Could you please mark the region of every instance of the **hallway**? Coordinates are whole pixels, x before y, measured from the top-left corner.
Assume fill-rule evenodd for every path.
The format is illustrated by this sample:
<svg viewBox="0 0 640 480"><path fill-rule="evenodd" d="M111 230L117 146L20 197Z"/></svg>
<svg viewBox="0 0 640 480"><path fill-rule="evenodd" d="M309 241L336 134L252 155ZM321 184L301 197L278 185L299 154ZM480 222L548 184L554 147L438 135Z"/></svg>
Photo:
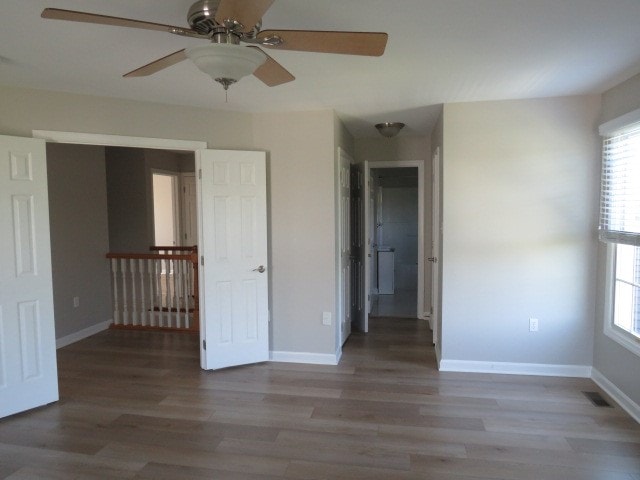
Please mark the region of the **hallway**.
<svg viewBox="0 0 640 480"><path fill-rule="evenodd" d="M371 295L371 317L394 317L409 318L413 319L417 318L417 291L414 289L398 289L392 294L388 294L384 295L376 294Z"/></svg>
<svg viewBox="0 0 640 480"><path fill-rule="evenodd" d="M406 319L371 318L369 334L353 334L347 342L340 366L267 363L212 372L199 370L197 335L108 330L58 351L61 397L59 403L0 421L0 479L234 479L275 480L279 479L456 480L490 479L637 480L640 469L640 427L619 408L595 408L580 391L597 389L590 380L544 377L440 373L435 368L435 356L426 322Z"/></svg>

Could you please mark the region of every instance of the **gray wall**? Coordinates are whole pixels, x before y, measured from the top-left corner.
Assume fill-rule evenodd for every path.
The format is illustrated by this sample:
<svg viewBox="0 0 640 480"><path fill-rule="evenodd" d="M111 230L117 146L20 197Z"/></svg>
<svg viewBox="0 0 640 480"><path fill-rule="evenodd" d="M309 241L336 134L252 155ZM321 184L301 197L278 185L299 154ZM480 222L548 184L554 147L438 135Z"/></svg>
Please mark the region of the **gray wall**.
<svg viewBox="0 0 640 480"><path fill-rule="evenodd" d="M395 248L395 269L394 282L396 290L415 290L417 286L418 238L418 187L388 187L382 186L382 220L383 226L381 244Z"/></svg>
<svg viewBox="0 0 640 480"><path fill-rule="evenodd" d="M152 170L160 170L178 173L194 171L194 155L161 150L114 147L106 147L106 157L110 251L121 253L139 253L148 252L150 246L154 244L154 223Z"/></svg>
<svg viewBox="0 0 640 480"><path fill-rule="evenodd" d="M603 333L604 323L605 259L606 249L604 245L600 243L598 251L598 278L595 332L594 357L593 366L637 404L640 405L640 358L608 337ZM606 92L603 96L603 105L601 123L608 121L634 110L640 108L640 75L638 75Z"/></svg>
<svg viewBox="0 0 640 480"><path fill-rule="evenodd" d="M443 166L443 239L442 358L454 360L591 366L596 280L596 235L599 183L600 147L596 131L600 109L600 96L514 101L486 102L445 105L443 130L446 149ZM539 318L539 333L529 333L529 317Z"/></svg>
<svg viewBox="0 0 640 480"><path fill-rule="evenodd" d="M106 176L105 171L105 155L103 147L54 144L47 144L47 168L49 196L52 260L56 337L60 338L111 319L111 299L109 265L105 255L108 251ZM74 308L73 297L79 297L79 306Z"/></svg>
<svg viewBox="0 0 640 480"><path fill-rule="evenodd" d="M152 204L148 200L148 182L143 149L106 147L106 161L109 227L109 250L114 253L138 253L147 252L153 241Z"/></svg>

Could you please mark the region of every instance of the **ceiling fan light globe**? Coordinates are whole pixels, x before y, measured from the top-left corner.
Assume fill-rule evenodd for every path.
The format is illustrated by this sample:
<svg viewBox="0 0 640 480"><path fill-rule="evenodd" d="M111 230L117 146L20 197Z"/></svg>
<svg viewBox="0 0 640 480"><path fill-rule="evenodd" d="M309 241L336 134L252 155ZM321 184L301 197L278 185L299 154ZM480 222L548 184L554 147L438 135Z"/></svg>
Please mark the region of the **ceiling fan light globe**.
<svg viewBox="0 0 640 480"><path fill-rule="evenodd" d="M220 78L235 82L239 80L243 77L251 74L267 60L267 56L258 49L249 48L239 45L210 43L212 44L187 49L186 52L187 57L192 60L199 69L215 80Z"/></svg>

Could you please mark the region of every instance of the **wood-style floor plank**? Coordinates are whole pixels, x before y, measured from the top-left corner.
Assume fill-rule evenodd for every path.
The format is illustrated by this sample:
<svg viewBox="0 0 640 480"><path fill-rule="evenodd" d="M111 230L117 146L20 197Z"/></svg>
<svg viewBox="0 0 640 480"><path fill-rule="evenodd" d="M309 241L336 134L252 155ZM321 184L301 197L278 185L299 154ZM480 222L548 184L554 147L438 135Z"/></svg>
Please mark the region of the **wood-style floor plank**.
<svg viewBox="0 0 640 480"><path fill-rule="evenodd" d="M0 479L16 479L293 480L361 479L366 480L640 480L640 427L620 407L596 408L581 392L600 390L588 379L437 372L430 332L425 322L408 319L380 318L370 320L370 334L352 334L338 366L266 363L211 372L200 370L198 337L189 334L111 330L58 350L60 402L0 421Z"/></svg>

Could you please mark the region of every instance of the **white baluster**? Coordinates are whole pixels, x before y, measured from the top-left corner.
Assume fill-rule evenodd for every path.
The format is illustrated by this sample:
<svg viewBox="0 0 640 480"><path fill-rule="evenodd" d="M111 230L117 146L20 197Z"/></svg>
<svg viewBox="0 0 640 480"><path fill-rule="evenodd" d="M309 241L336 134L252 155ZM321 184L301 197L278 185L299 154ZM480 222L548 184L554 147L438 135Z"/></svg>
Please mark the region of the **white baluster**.
<svg viewBox="0 0 640 480"><path fill-rule="evenodd" d="M176 314L175 316L176 322L176 328L181 328L181 311L182 279L182 260L174 260L175 269L174 284L174 294L176 310Z"/></svg>
<svg viewBox="0 0 640 480"><path fill-rule="evenodd" d="M189 279L189 273L190 263L187 259L182 261L183 269L183 294L184 314L184 318L183 325L184 323L184 328L188 329L189 327Z"/></svg>
<svg viewBox="0 0 640 480"><path fill-rule="evenodd" d="M129 325L128 306L127 284L126 277L126 270L127 266L126 263L126 259L122 258L120 263L121 265L122 294L122 299L123 303L122 305L123 321L122 325Z"/></svg>
<svg viewBox="0 0 640 480"><path fill-rule="evenodd" d="M153 283L154 279L153 272L153 260L147 258L147 279L149 295L149 302L148 315L149 319L147 324L150 326L155 326L154 298L154 292Z"/></svg>
<svg viewBox="0 0 640 480"><path fill-rule="evenodd" d="M113 287L113 306L114 324L119 326L120 322L120 316L118 296L117 273L117 263L118 265L117 259L113 258L111 260L111 264Z"/></svg>
<svg viewBox="0 0 640 480"><path fill-rule="evenodd" d="M143 258L138 260L139 268L140 292L140 311L139 313L140 323L143 327L147 325L146 320L146 309L147 311L146 304L145 294L144 275L144 262Z"/></svg>
<svg viewBox="0 0 640 480"><path fill-rule="evenodd" d="M157 326L159 327L163 326L162 308L163 304L162 289L162 260L158 259L154 261L154 282L156 289L156 297L157 319Z"/></svg>
<svg viewBox="0 0 640 480"><path fill-rule="evenodd" d="M136 277L135 279L136 268L135 266L136 264L134 259L130 259L130 270L131 286L132 300L131 304L132 322L133 325L138 325L137 305L136 286Z"/></svg>
<svg viewBox="0 0 640 480"><path fill-rule="evenodd" d="M173 314L172 310L173 306L173 260L167 258L166 262L167 266L167 273L166 278L167 290L166 294L167 308L168 327L174 327L173 320Z"/></svg>

